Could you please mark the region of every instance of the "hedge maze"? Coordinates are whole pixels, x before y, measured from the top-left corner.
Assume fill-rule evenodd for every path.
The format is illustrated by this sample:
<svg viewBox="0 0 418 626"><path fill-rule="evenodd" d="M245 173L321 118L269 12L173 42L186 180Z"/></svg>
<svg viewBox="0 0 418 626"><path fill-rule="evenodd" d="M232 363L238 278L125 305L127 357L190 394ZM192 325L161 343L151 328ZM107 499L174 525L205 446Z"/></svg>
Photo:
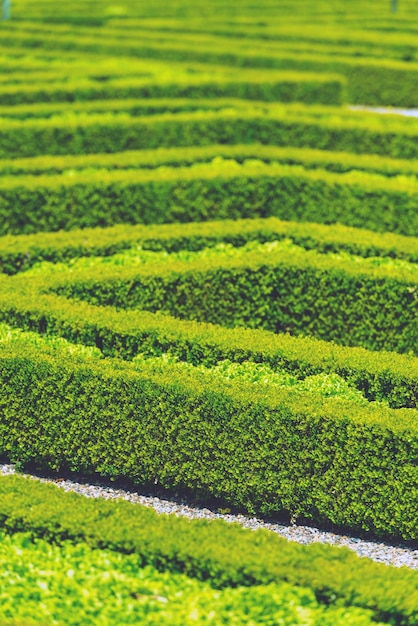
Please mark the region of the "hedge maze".
<svg viewBox="0 0 418 626"><path fill-rule="evenodd" d="M186 496L196 503L416 546L418 522L418 125L414 118L351 107L415 107L418 69L414 3L405 1L395 18L375 0L347 4L304 1L296 3L242 2L236 11L229 3L161 0L152 3L54 2L15 0L12 20L0 24L0 456L21 469L124 481L139 488ZM264 585L290 585L274 592L289 624L308 624L288 612L286 594L309 593L312 624L391 624L412 626L418 622L418 579L415 572L377 565L331 546L298 546L260 531L254 533L224 524L161 518L141 507L124 503L90 502L22 477L0 477L0 523L7 534L25 532L53 543L64 541L136 555L141 565L197 578L216 588L248 587L257 595ZM29 615L3 610L4 625L42 624L51 614ZM161 615L154 623L197 623L187 614ZM247 601L252 611L260 601L255 594ZM99 623L86 613L84 624ZM116 624L110 612L103 624ZM79 623L68 613L66 624Z"/></svg>

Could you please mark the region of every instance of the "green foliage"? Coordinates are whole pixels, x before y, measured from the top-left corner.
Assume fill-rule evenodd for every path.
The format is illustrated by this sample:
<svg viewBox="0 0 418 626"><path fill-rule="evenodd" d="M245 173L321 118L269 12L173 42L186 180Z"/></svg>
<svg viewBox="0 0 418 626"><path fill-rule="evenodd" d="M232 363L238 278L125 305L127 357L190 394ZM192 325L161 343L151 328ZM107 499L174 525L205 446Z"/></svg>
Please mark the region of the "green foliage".
<svg viewBox="0 0 418 626"><path fill-rule="evenodd" d="M411 178L387 179L381 176L355 172L344 174L306 170L299 166L244 164L229 162L203 164L188 168L174 168L162 167L152 171L74 172L74 176L12 177L3 179L0 186L0 202L1 232L5 234L30 233L41 231L115 225L119 223L155 223L201 221L275 216L284 219L298 221L313 221L326 224L340 222L350 226L367 228L380 232L388 231L410 236L418 236L417 195L417 181Z"/></svg>
<svg viewBox="0 0 418 626"><path fill-rule="evenodd" d="M301 0L297 10L281 3L166 2L112 4L111 0L65 3L20 0L16 7L18 18L1 26L0 89L0 231L9 235L0 242L0 319L31 333L0 325L0 454L21 466L127 479L148 488L155 487L241 511L305 520L384 538L417 540L417 357L418 352L417 317L417 134L414 120L317 105L349 102L413 106L418 68L413 6L402 2L403 15L389 20L373 3L350 3ZM85 544L70 548L65 539L136 554L120 561L189 573L225 590L198 598L198 583L191 583L194 607L211 606L215 621L242 622L280 619L284 610L289 623L370 623L370 615L344 608L352 605L372 611L373 619L399 626L417 624L417 573L387 569L325 546L295 547L265 533L248 534L237 528L162 518L126 504L84 501L17 478L0 480L0 524L60 543L67 562L78 553L77 572L95 558ZM56 549L42 544L42 570L33 570L16 537L11 558L26 581L3 591L9 595L0 605L17 626L20 607L30 622L52 601L44 582L46 558ZM98 591L85 578L62 599L77 624L83 603L91 613L105 600L101 623L123 623L124 583L129 593L138 585L137 568L131 578L120 572ZM198 619L183 594L180 608L165 621L187 624ZM335 345L332 341L410 353L374 352ZM339 605L323 611L306 587L312 588L319 602ZM301 587L256 587L286 582ZM2 569L6 583L15 581L6 566ZM293 223L258 219L276 215ZM87 230L94 225L112 226L104 231ZM112 596L120 605L112 616Z"/></svg>
<svg viewBox="0 0 418 626"><path fill-rule="evenodd" d="M0 323L0 345L10 345L26 346L35 349L39 348L43 351L54 354L59 358L62 354L71 355L73 358L82 360L102 358L102 353L97 347L87 346L80 344L74 344L60 337L54 336L46 336L33 332L26 332L11 327L3 323Z"/></svg>
<svg viewBox="0 0 418 626"><path fill-rule="evenodd" d="M167 352L174 357L196 365L214 366L220 360L228 359L238 363L247 360L268 364L275 370L282 370L301 378L323 373L336 373L372 401L384 401L394 408L417 407L418 387L416 373L418 365L415 357L389 352L374 353L363 349L342 347L329 342L251 329L229 329L209 324L188 321L137 310L120 312L111 307L99 307L54 296L22 296L16 291L2 294L1 317L12 324L41 333L47 332L52 344L56 336L64 337L73 342L91 346L98 346L104 355L131 360L139 351L145 356L157 356ZM37 342L43 341L35 334ZM18 332L17 338L23 339Z"/></svg>
<svg viewBox="0 0 418 626"><path fill-rule="evenodd" d="M330 374L324 373L299 378L283 370L274 371L268 364L255 363L251 361L233 362L227 359L222 359L213 366L209 368L202 365L196 366L179 360L170 353L165 353L158 357L149 357L145 358L143 352L133 358L133 365L139 365L140 371L163 371L166 364L179 364L180 371L185 367L192 374L197 370L206 374L220 377L227 380L236 380L264 385L272 385L278 387L292 387L296 391L306 391L319 394L325 397L337 397L367 405L367 401L362 394L351 386L340 376L334 373ZM69 355L84 360L102 358L102 352L97 348L69 342L63 338L24 331L0 323L0 344L5 345L12 344L40 349L58 357L63 354Z"/></svg>
<svg viewBox="0 0 418 626"><path fill-rule="evenodd" d="M188 37L185 31L184 20L178 28L183 37L170 38L164 19L160 26L161 30L150 36L142 21L135 23L133 33L124 19L122 28L104 28L102 37L70 32L59 32L59 38L45 29L42 33L3 33L4 45L25 45L28 49L40 47L44 49L70 49L77 52L126 55L131 57L209 63L240 68L241 73L247 68L268 68L276 70L328 73L333 71L346 78L348 85L348 100L355 103L412 107L416 105L413 95L413 88L417 80L417 65L388 58L400 44L398 34L395 45L385 46L381 44L376 55L370 54L371 45L362 29L360 36L361 43L353 41L353 30L345 31L339 35L344 45L335 46L335 25L330 29L332 34L329 42L329 32L322 24L320 30L322 37L312 33L312 24L304 25L298 24L296 32L291 33L290 25L286 24L285 28L251 28L249 23L244 25L230 24L210 38L206 32L214 29L213 25L195 25ZM405 44L407 61L414 57L415 41L413 46ZM368 33L374 39L373 46L382 41L382 33ZM351 48L356 42L358 48L351 57L346 53L349 42ZM246 45L248 36L256 37L257 45L251 46ZM402 33L402 38L411 41L414 35ZM274 39L275 46L266 45L266 39ZM330 11L327 6L323 12Z"/></svg>
<svg viewBox="0 0 418 626"><path fill-rule="evenodd" d="M120 281L106 287L108 297L119 288L122 307L126 306L124 290L129 281L140 279L137 270L129 270L126 263L162 258L165 263L162 295L170 286L170 272L176 270L186 277L197 269L200 282L209 270L214 270L213 262L217 261L218 273L228 260L248 249L247 258L252 264L251 248L259 249L256 259L266 261L268 248L271 262L288 265L292 258L297 263L304 259L312 275L312 262L321 272L342 271L349 283L356 276L364 285L365 297L393 284L406 285L402 298L410 298L412 319L411 340L414 341L414 286L416 282L416 268L400 259L405 258L416 261L418 254L416 239L387 234L383 235L337 226L285 223L270 219L266 220L158 226L117 227L103 230L75 231L70 242L66 232L3 238L0 242L0 253L4 271L14 272L44 259L55 261L72 260L69 265L56 265L57 270L71 270L66 290L80 290L72 284L85 281L88 276L96 292L103 282ZM131 359L140 351L147 356L157 356L167 351L185 361L212 366L220 359L229 359L235 362L249 360L269 363L273 368L295 373L300 378L321 373L337 373L371 400L386 401L393 407L415 407L418 394L415 359L390 353L372 354L364 350L345 349L329 343L252 330L234 330L136 311L117 312L112 308L103 308L40 293L48 285L46 270L37 270L38 275L17 277L12 282L2 281L1 316L3 320L27 329L64 337L74 342L99 347L105 355ZM343 292L339 288L331 297L339 311L336 321L331 314L328 321L336 326L344 306L340 305ZM327 254L323 257L311 252L305 256L303 250L288 241L273 241L285 237L308 249L312 248ZM142 281L158 277L162 266L141 277ZM109 254L101 260L93 258L77 259L81 255ZM122 273L111 270L114 262L125 264ZM74 268L90 265L94 268L87 275ZM195 256L198 264L179 263L179 260ZM296 307L304 302L303 293L294 297ZM370 313L371 327L382 317ZM391 339L382 330L382 348ZM341 251L351 251L364 255L364 260ZM366 325L363 332L370 343L370 329ZM325 290L322 283L317 288L316 298ZM129 249L138 241L144 250ZM58 286L66 281L58 274ZM343 326L345 338L351 330ZM302 324L299 332L307 333ZM319 318L324 324L324 311ZM244 247L233 249L230 244ZM382 255L373 259L367 255ZM407 308L400 318L405 319Z"/></svg>
<svg viewBox="0 0 418 626"><path fill-rule="evenodd" d="M352 387L340 376L334 373L330 374L326 373L317 374L300 379L286 371L281 370L275 371L267 364L255 363L251 361L245 361L237 363L226 359L218 361L213 367L209 368L202 365L196 366L184 362L180 362L169 353L165 353L159 357L152 357L144 358L143 352L132 359L134 366L139 363L141 371L151 370L151 372L164 370L164 366L168 363L172 365L177 363L180 370L185 368L192 374L196 371L202 372L207 375L219 377L226 380L234 380L266 386L272 385L276 387L291 388L295 391L306 391L326 397L335 397L356 402L367 407L367 401L361 393ZM2 341L1 332L3 328L0 324L0 341ZM14 331L18 336L20 331Z"/></svg>
<svg viewBox="0 0 418 626"><path fill-rule="evenodd" d="M172 113L198 111L216 111L224 109L246 108L257 106L251 101L229 98L202 99L198 98L147 98L139 99L124 98L113 100L98 100L75 102L34 103L30 104L6 106L0 104L0 118L8 118L25 120L47 118L59 118L63 116L74 121L75 115L82 115L98 113L126 113L134 117L166 113ZM90 70L94 61L98 60L93 58L90 62ZM262 107L270 106L263 101Z"/></svg>
<svg viewBox="0 0 418 626"><path fill-rule="evenodd" d="M414 159L418 154L416 130L402 118L389 116L379 118L367 113L346 112L342 109L293 106L262 109L258 106L246 109L192 112L133 118L116 114L95 115L46 120L2 120L0 132L0 156L4 158L33 156L45 154L54 155L105 153L114 153L127 150L151 149L174 146L205 146L217 143L236 144L259 143L263 144L333 150L363 154L372 154L401 159Z"/></svg>
<svg viewBox="0 0 418 626"><path fill-rule="evenodd" d="M148 250L139 245L125 250L113 255L98 257L80 257L71 259L65 263L54 263L46 262L37 264L25 273L25 277L36 275L45 276L49 274L56 274L63 271L97 270L103 265L107 267L129 268L138 266L162 263L203 261L213 259L222 259L245 258L245 255L252 252L267 253L277 249L289 252L301 250L299 246L295 245L289 238L270 242L259 242L255 240L246 243L242 246L234 246L230 243L218 243L212 246L194 250L183 249L173 252ZM418 274L418 266L405 261L384 258L372 259L375 263L383 265L387 264L397 268L404 268Z"/></svg>
<svg viewBox="0 0 418 626"><path fill-rule="evenodd" d="M86 474L98 473L104 476L127 478L138 484L191 492L199 501L206 502L211 498L252 513L281 514L377 535L416 539L417 471L415 461L418 450L416 411L357 403L292 389L269 387L268 395L262 385L214 378L168 365L160 371L141 370L119 361L97 359L80 362L63 353L58 360L36 348L16 344L3 347L0 361L1 401L0 452L21 465L30 462L41 468L74 470Z"/></svg>
<svg viewBox="0 0 418 626"><path fill-rule="evenodd" d="M216 98L220 97L245 98L250 100L291 102L300 101L308 103L329 104L341 104L344 100L344 79L336 75L290 72L256 73L249 71L238 74L225 75L202 71L202 75L190 73L179 77L170 67L165 76L154 78L142 77L138 78L126 76L111 79L103 83L80 76L75 76L71 82L51 83L47 82L28 85L3 85L0 97L0 104L7 105L41 102L64 102L124 98Z"/></svg>
<svg viewBox="0 0 418 626"><path fill-rule="evenodd" d="M324 225L311 223L283 222L275 218L244 220L226 220L215 222L157 225L120 225L115 227L73 230L70 238L66 232L48 233L35 233L31 235L7 236L0 237L0 268L3 273L12 274L27 269L40 262L68 262L72 259L91 256L111 256L139 245L145 250L176 252L182 250L196 251L211 246L222 244L241 246L251 241L265 242L287 238L306 249L314 249L321 253L345 252L364 257L382 257L407 260L414 263L418 263L418 238L406 237L390 233L375 233L362 229L346 227L342 225Z"/></svg>
<svg viewBox="0 0 418 626"><path fill-rule="evenodd" d="M140 557L135 554L123 555L114 551L93 549L84 543L72 544L66 540L59 547L39 538L32 542L29 535L18 533L11 537L1 533L0 538L0 561L1 565L0 618L37 618L38 623L50 620L68 625L96 626L99 620L103 626L136 624L140 623L182 625L220 623L247 626L250 620L262 624L280 623L284 626L305 626L308 621L311 626L344 626L348 619L353 626L366 626L377 623L372 619L372 612L354 608L327 607L319 605L312 591L306 588L298 588L285 583L261 586L214 589L206 582L197 581L179 573L161 573L151 566L142 566Z"/></svg>
<svg viewBox="0 0 418 626"><path fill-rule="evenodd" d="M411 90L418 77L418 65L408 64L393 60L372 58L360 59L343 57L345 51L341 50L336 54L317 54L313 48L310 54L297 50L298 44L288 44L290 48L258 50L256 46L252 49L241 47L235 42L224 40L222 48L218 45L210 46L204 43L200 46L191 47L188 42L168 42L161 46L161 41L149 41L142 45L142 56L147 55L151 58L161 58L169 52L175 59L182 60L188 59L201 62L222 63L232 66L270 68L280 70L323 72L335 72L347 79L347 100L352 103L389 106L413 107L417 104L411 96ZM299 47L301 47L300 41L303 37L303 28L298 26ZM281 32L279 36L284 37L286 33ZM347 39L352 37L351 31Z"/></svg>
<svg viewBox="0 0 418 626"><path fill-rule="evenodd" d="M219 597L233 597L228 587L248 586L248 596L242 588L235 590L242 608L244 597L260 597L257 593L264 593L254 585L268 585L272 596L275 589L290 590L284 583L311 588L321 602L342 607L362 607L373 611L374 619L400 626L414 626L417 618L417 573L411 570L388 567L357 556L349 550L322 544L299 545L262 530L255 532L218 520L189 520L171 516L161 516L149 508L120 501L96 500L61 491L57 487L16 476L0 477L0 514L3 526L10 532L25 530L33 536L64 544L65 553L79 559L86 554L97 560L103 557L96 550L92 552L78 542L84 541L92 547L132 554L124 563L137 563L146 567L146 572L152 572L150 566L176 574L160 576L162 580L184 580L178 571L209 583L223 590ZM308 605L315 606L312 596L304 589L298 589L294 594L304 594ZM57 553L57 549L38 542L43 548L44 554ZM136 582L131 582L134 586L146 584L135 567ZM356 614L352 609L345 614L349 624ZM340 616L332 606L328 610L336 621ZM188 589L203 587L190 580ZM79 543L73 549L67 544L67 539ZM256 602L260 606L271 606L270 601ZM118 556L108 556L114 562L120 562ZM11 562L16 563L25 556L17 556ZM123 585L124 581L119 579L114 585ZM27 562L23 562L20 567L27 569ZM44 579L48 574L42 566ZM20 538L9 543L19 543ZM26 549L31 548L26 541ZM74 577L69 582L75 584Z"/></svg>
<svg viewBox="0 0 418 626"><path fill-rule="evenodd" d="M232 145L216 144L209 146L201 146L162 148L151 150L129 150L117 153L100 154L40 156L16 159L0 159L0 172L4 175L31 175L62 174L73 177L76 171L110 171L116 169L127 170L143 168L153 169L163 165L178 167L214 161L220 165L227 159L248 164L252 163L260 166L264 163L300 165L307 169L322 169L333 172L342 173L353 171L375 173L390 177L418 176L418 165L415 161L389 158L383 156L302 148L283 147L255 144ZM175 110L175 100L167 101L153 101L167 107L169 102ZM222 108L222 101L215 99L212 109L218 102L218 108ZM139 101L145 109L149 100ZM190 109L193 105L193 100L186 101ZM158 104L149 104L150 109ZM123 105L124 100L115 102ZM406 182L407 178L398 178ZM236 107L238 101L233 101Z"/></svg>
<svg viewBox="0 0 418 626"><path fill-rule="evenodd" d="M139 308L187 319L212 323L230 327L248 327L301 335L308 335L345 345L362 346L372 350L390 350L418 355L417 316L417 275L415 265L399 268L383 260L380 266L360 257L351 262L346 255L322 255L294 246L271 242L266 244L263 251L251 250L245 254L222 258L215 255L193 261L168 261L164 264L120 268L103 265L96 269L75 271L63 277L51 275L39 283L41 289L101 306L112 306L123 309Z"/></svg>
<svg viewBox="0 0 418 626"><path fill-rule="evenodd" d="M290 255L303 252L304 248L296 244L289 238L285 238L266 242L250 241L241 246L235 246L230 243L215 243L214 245L196 250L181 249L170 253L166 250L160 251L149 250L139 245L109 256L81 257L76 257L64 263L57 263L45 262L36 264L26 272L25 277L36 275L56 274L63 271L98 270L104 265L108 268L112 267L127 268L144 265L163 263L206 261L212 259L244 259L248 253L267 254L274 252L286 252ZM406 260L383 256L369 257L364 258L344 252L336 254L328 250L324 252L329 258L366 268L379 268L402 272L406 275L418 278L418 264L410 263Z"/></svg>

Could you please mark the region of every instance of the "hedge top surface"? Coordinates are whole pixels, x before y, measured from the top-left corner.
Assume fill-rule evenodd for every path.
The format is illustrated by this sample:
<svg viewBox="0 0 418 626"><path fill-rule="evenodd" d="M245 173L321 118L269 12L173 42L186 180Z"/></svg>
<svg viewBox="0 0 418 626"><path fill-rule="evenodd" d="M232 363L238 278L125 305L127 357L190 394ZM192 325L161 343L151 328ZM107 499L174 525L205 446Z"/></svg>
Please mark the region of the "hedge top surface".
<svg viewBox="0 0 418 626"><path fill-rule="evenodd" d="M182 571L201 579L209 579L213 585L220 587L239 584L250 585L286 580L293 584L310 586L321 600L373 608L377 617L394 624L413 626L417 617L418 575L414 571L384 566L358 557L347 549L320 544L305 546L289 542L271 533L259 530L255 532L221 521L189 520L171 516L159 515L149 508L124 502L90 500L76 494L62 492L55 486L40 483L18 476L0 477L1 504L0 519L7 530L27 530L35 536L48 537L54 542L66 537L74 541L86 541L90 546L107 547L118 551L139 554L144 564L148 563L174 571Z"/></svg>

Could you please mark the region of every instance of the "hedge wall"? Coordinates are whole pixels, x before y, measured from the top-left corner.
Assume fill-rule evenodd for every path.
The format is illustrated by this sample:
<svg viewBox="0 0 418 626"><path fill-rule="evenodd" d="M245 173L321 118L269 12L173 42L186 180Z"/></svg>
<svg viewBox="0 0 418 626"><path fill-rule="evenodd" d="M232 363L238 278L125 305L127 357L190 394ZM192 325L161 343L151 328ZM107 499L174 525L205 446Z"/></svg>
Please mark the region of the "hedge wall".
<svg viewBox="0 0 418 626"><path fill-rule="evenodd" d="M150 564L160 569L185 572L202 580L210 580L212 585L219 588L235 585L252 585L283 581L312 588L321 602L364 607L372 610L376 620L383 620L399 626L413 626L417 619L417 601L418 585L416 572L402 568L388 567L357 556L346 549L317 543L306 546L287 541L274 534L261 530L254 532L222 521L190 520L173 516L161 516L151 509L121 501L95 500L59 490L56 486L37 482L17 476L0 477L0 518L4 527L10 532L23 530L35 537L47 537L49 541L59 541L64 538L77 542L84 541L93 547L105 547L122 552L139 554L143 565Z"/></svg>
<svg viewBox="0 0 418 626"><path fill-rule="evenodd" d="M121 362L100 361L83 364L68 358L52 359L38 350L16 347L3 349L0 361L0 405L2 416L0 428L0 451L15 463L33 462L36 467L128 478L138 484L189 491L199 500L213 499L252 513L280 514L359 532L371 532L378 536L417 539L416 519L418 478L416 463L418 439L415 411L385 409L379 406L361 407L351 402L321 398L313 394L271 389L268 395L251 384L212 382L199 373L179 375L169 366L160 374L134 372Z"/></svg>
<svg viewBox="0 0 418 626"><path fill-rule="evenodd" d="M313 103L324 104L341 104L345 99L344 92L345 82L343 78L334 74L321 74L290 72L272 72L268 77L265 73L259 76L250 71L236 76L215 75L211 77L194 75L178 80L174 71L171 77L164 80L122 77L110 79L104 83L81 76L78 80L76 74L73 81L60 83L48 82L29 85L3 85L0 95L0 105L27 104L37 102L69 102L99 99L134 98L215 98L222 97L243 98L251 100Z"/></svg>
<svg viewBox="0 0 418 626"><path fill-rule="evenodd" d="M320 169L337 173L346 173L354 170L375 173L390 177L402 175L418 176L418 163L407 159L394 159L376 155L341 152L303 148L281 147L256 144L244 144L234 145L217 144L208 146L201 146L162 148L151 150L126 151L118 153L108 153L80 155L44 156L10 159L0 159L0 175L31 175L60 174L70 171L89 169L152 169L165 165L178 167L224 159L232 159L241 164L254 159L266 163L278 163L293 165L301 165L307 169Z"/></svg>
<svg viewBox="0 0 418 626"><path fill-rule="evenodd" d="M101 39L97 37L83 36L62 32L59 36L46 33L4 33L4 42L14 46L23 45L29 48L39 48L59 51L63 49L95 53L99 52L109 54L122 53L143 58L173 59L179 61L188 61L245 67L295 71L333 72L345 77L348 83L348 97L350 102L362 104L409 107L417 105L413 95L413 86L417 83L418 64L397 60L370 58L351 58L338 49L326 54L315 51L313 42L311 52L297 51L294 43L281 50L251 48L240 49L240 44L219 39L213 45L199 43L199 35L195 32L196 44L163 41L167 36L166 31L158 41L146 40L128 39L126 31L117 33L111 31Z"/></svg>
<svg viewBox="0 0 418 626"><path fill-rule="evenodd" d="M393 408L418 408L417 358L392 352L371 352L361 348L349 348L307 337L296 337L259 330L238 328L234 329L158 315L145 311L118 311L112 307L97 307L84 302L70 301L60 296L19 294L15 288L3 293L0 306L0 319L21 328L64 338L75 343L99 347L105 356L131 359L140 353L150 357L168 353L193 364L215 365L220 359L228 359L235 362L251 361L267 363L274 369L282 369L300 377L323 373L336 373L356 387L371 401L385 401Z"/></svg>
<svg viewBox="0 0 418 626"><path fill-rule="evenodd" d="M379 154L386 157L412 159L418 156L417 133L403 120L377 119L370 115L360 115L337 113L335 109L314 111L310 114L307 109L280 109L264 112L259 109L178 113L130 119L115 115L92 115L81 119L64 117L60 119L7 120L2 123L0 130L0 158L25 157L47 154L51 155L99 153L176 146L198 146L219 143L257 143L284 146L303 147L359 153Z"/></svg>
<svg viewBox="0 0 418 626"><path fill-rule="evenodd" d="M0 185L0 234L12 234L113 225L119 223L155 223L200 221L275 216L286 220L319 222L328 224L338 222L348 225L383 232L388 231L410 236L418 236L417 188L412 180L387 180L382 177L358 173L341 175L319 170L311 171L298 167L274 165L239 165L235 163L214 163L185 168L165 168L155 171L76 172L73 176L17 177L4 178Z"/></svg>
<svg viewBox="0 0 418 626"><path fill-rule="evenodd" d="M414 263L418 263L418 238L403 236L391 233L376 233L363 229L347 227L340 224L326 225L311 223L283 222L274 217L265 219L227 220L212 222L155 225L119 225L114 227L73 230L70 239L66 231L39 233L28 235L11 235L0 237L0 272L14 274L28 269L34 264L42 261L61 262L81 256L108 256L140 244L144 249L174 252L184 249L196 250L222 243L230 243L237 247L251 241L264 242L288 238L304 248L316 250L321 253L346 252L364 257L388 257L405 260Z"/></svg>
<svg viewBox="0 0 418 626"><path fill-rule="evenodd" d="M23 120L49 118L61 115L75 114L112 113L126 113L132 116L143 116L156 114L199 111L215 111L225 108L248 108L249 104L246 100L219 98L214 99L162 98L133 99L125 98L124 99L42 103L37 103L18 105L0 105L0 117ZM266 106L265 101L261 105Z"/></svg>
<svg viewBox="0 0 418 626"><path fill-rule="evenodd" d="M216 323L227 327L244 326L274 331L308 335L346 345L358 345L373 350L391 350L418 355L417 298L417 272L388 267L370 267L357 261L351 264L344 258L329 257L310 251L284 251L271 252L267 256L261 252L248 253L242 258L199 260L195 262L173 262L140 268L100 268L49 279L50 289L57 293L99 305L120 307L124 309L141 308L187 319Z"/></svg>

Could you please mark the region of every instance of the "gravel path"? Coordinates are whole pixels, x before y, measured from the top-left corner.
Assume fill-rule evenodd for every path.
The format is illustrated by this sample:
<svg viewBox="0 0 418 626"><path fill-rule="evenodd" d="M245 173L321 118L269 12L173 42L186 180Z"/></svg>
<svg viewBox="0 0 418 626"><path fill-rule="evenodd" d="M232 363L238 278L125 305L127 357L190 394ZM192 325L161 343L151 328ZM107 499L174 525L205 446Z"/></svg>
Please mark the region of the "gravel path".
<svg viewBox="0 0 418 626"><path fill-rule="evenodd" d="M398 567L405 566L411 569L418 569L418 550L399 544L390 544L364 540L355 537L319 530L309 526L269 523L257 518L252 518L243 515L221 514L212 510L150 496L145 496L133 491L128 491L95 484L86 484L64 479L49 479L32 476L32 478L45 482L52 482L66 491L73 491L88 497L99 497L107 499L122 499L154 508L159 513L172 513L192 519L204 518L217 519L223 519L228 522L237 522L244 527L254 530L261 528L274 532L287 539L303 544L319 542L348 547L362 557L367 557L375 561ZM0 467L0 475L15 473L14 466L3 463Z"/></svg>
<svg viewBox="0 0 418 626"><path fill-rule="evenodd" d="M352 105L348 107L351 110L360 110L378 113L379 114L393 114L402 115L408 117L418 117L418 109L405 109L393 107L394 108L384 107L373 107L358 105Z"/></svg>

